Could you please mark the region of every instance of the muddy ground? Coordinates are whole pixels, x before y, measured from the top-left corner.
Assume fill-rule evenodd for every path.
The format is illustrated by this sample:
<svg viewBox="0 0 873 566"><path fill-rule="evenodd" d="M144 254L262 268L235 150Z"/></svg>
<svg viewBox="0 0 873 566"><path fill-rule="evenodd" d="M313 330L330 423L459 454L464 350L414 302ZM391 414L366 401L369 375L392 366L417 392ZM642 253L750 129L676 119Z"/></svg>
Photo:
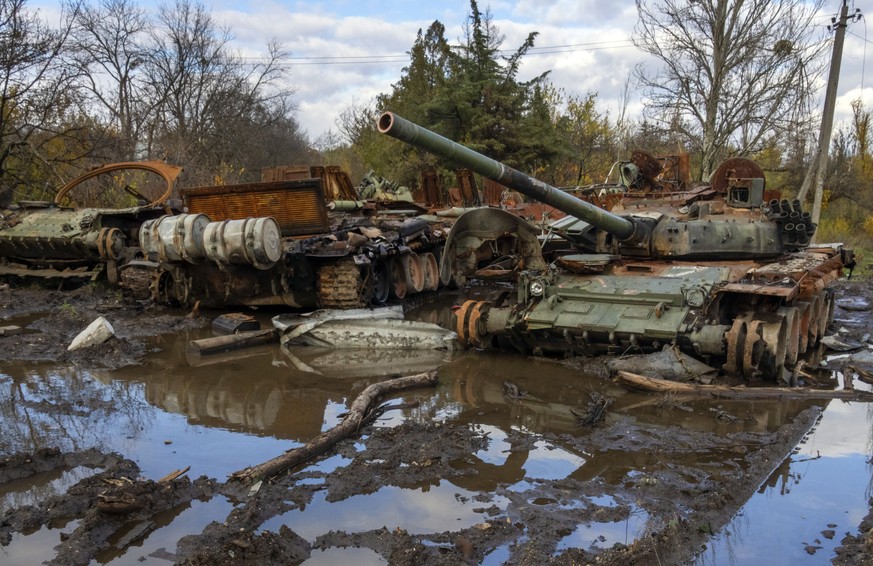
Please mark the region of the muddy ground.
<svg viewBox="0 0 873 566"><path fill-rule="evenodd" d="M822 412L817 404L800 409L778 429L723 433L686 428L679 424L686 406L669 398L652 398L659 410L676 416L676 425L654 427L623 414L570 432L552 432L539 436L518 429L509 432L507 465L538 441L595 456L626 449L639 455L638 470L604 468L553 480L535 480L519 483L481 482L472 456L489 444L488 432L449 420L406 420L393 427L366 427L358 437L346 439L321 459L339 453L348 463L325 472L302 465L276 480L252 486L219 478L182 476L145 480L130 456L93 450L71 451L49 448L32 453L15 453L0 439L0 488L44 473L86 467L94 473L39 504L6 509L0 521L0 545L8 545L14 535L57 524L69 524L51 564L89 564L111 548L123 548L154 529L158 514L188 502L224 496L235 505L227 517L218 517L201 532L182 537L175 548L150 556L150 561L185 564L293 564L303 562L318 550L340 547L370 549L388 563L401 565L479 563L540 564L688 564L705 549L711 535L723 527L804 439ZM157 348L150 337L207 326L215 313L183 313L132 301L97 284L70 291L52 291L37 287L0 287L0 319L30 319L23 333L0 338L4 359L65 364L88 369L112 370L136 364ZM468 486L481 521L464 528L425 535L390 526L361 532L331 531L310 542L283 525L270 531L262 526L290 510L305 510L317 493L337 502L389 486L437 485L448 478L455 486ZM617 543L608 548L565 548L559 543L582 524L626 521L634 515L647 517L641 534L629 545ZM873 564L873 518L870 514L858 527L858 535L845 534L834 561L841 564ZM67 343L90 321L111 312L116 337L105 344L79 352L66 352ZM41 412L114 410L107 400L82 398L75 408L45 400ZM869 281L840 281L837 296L873 302ZM866 310L846 332L856 338L873 328L873 314ZM719 453L719 466L691 458L681 466L682 454ZM591 366L600 361L572 360L563 363Z"/></svg>

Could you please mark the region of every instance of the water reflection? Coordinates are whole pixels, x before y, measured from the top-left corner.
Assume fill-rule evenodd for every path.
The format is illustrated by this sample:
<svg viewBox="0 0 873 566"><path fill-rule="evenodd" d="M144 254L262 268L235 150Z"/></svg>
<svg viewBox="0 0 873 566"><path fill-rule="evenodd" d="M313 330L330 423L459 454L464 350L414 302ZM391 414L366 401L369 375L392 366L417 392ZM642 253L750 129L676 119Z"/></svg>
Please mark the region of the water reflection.
<svg viewBox="0 0 873 566"><path fill-rule="evenodd" d="M719 403L630 393L605 379L570 369L553 361L482 352L434 352L362 353L264 347L194 360L185 354L185 344L198 333L160 338L164 352L138 367L92 375L75 368L7 364L0 376L0 417L5 426L0 448L5 452L53 446L68 450L98 446L134 455L148 478L194 463L191 474L217 477L279 454L292 441L304 442L337 422L340 414L366 386L387 376L441 368L438 388L402 393L404 400L419 400L420 407L391 412L382 427L404 419L447 420L472 427L488 439L488 446L452 466L472 468L476 473L407 490L387 485L376 493L352 497L342 502L328 502L321 497L263 527L287 523L311 540L330 529L361 530L389 525L421 533L460 529L484 520L477 507L464 502L480 492L497 493L493 502L504 510L516 498L560 512L578 508L618 505L589 494L568 501L541 491L542 482L577 480L619 490L656 469L708 466L716 480L719 473L742 473L749 453L731 444L756 445L745 433L773 432L819 401L726 401ZM825 420L793 459L784 461L769 478L748 478L761 489L715 543L703 563L741 563L747 551L751 561L774 539L791 548L792 557L804 541L822 540L818 563L839 541L823 542L821 531L834 522L838 533L857 530L870 489L871 434L850 434L872 418L866 405L833 403ZM229 512L228 503L217 500L173 511L165 526L152 534L134 554L147 556L153 547L172 549L180 535L201 530L203 525L187 520L197 514L219 520ZM558 544L559 548L629 542L646 523L645 511L632 506L626 520L600 524L582 524ZM614 399L604 423L593 429L578 426L577 412L584 411L594 391ZM311 463L310 470L326 473L352 462L347 457L335 455ZM598 440L599 451L586 449L586 438L610 434L614 444ZM487 554L486 563L510 558L506 545ZM685 436L708 432L707 443L692 445ZM774 500L791 502L778 505L790 519L774 520ZM127 553L101 555L101 562L127 558ZM17 537L24 553L31 539ZM0 548L0 560L17 555ZM55 545L57 533L44 534ZM325 552L320 558L348 554ZM16 494L10 505L23 503Z"/></svg>
<svg viewBox="0 0 873 566"><path fill-rule="evenodd" d="M28 505L37 506L51 497L65 493L68 488L85 478L95 474L96 470L83 466L79 466L67 470L58 468L40 473L0 485L0 514L12 509Z"/></svg>
<svg viewBox="0 0 873 566"><path fill-rule="evenodd" d="M729 564L733 566L760 564L760 548L779 548L779 561L786 563L817 565L830 560L844 535L848 533L856 534L861 521L866 514L871 474L869 438L857 434L858 425L865 422L868 430L873 416L867 404L832 401L817 424L792 455L782 461L726 527L717 534L695 563L699 566Z"/></svg>
<svg viewBox="0 0 873 566"><path fill-rule="evenodd" d="M211 356L201 358L195 366L145 373L135 370L125 370L104 378L107 382L120 377L143 382L148 402L168 412L185 415L192 424L224 428L267 436L305 441L320 433L329 417L325 410L337 403L346 405L367 386L390 375L401 375L434 369L451 356L448 352L412 351L393 354L367 351L325 351L307 347L283 348L272 346L223 354L221 364L209 364Z"/></svg>
<svg viewBox="0 0 873 566"><path fill-rule="evenodd" d="M376 566L388 564L388 561L372 550L365 548L349 548L332 547L325 549L313 549L310 558L302 562L299 566L334 566L338 564L354 564L357 566Z"/></svg>
<svg viewBox="0 0 873 566"><path fill-rule="evenodd" d="M464 529L487 520L483 503L476 493L461 490L446 481L418 489L405 489L394 487L384 487L372 494L358 495L336 502L327 502L325 492L318 493L305 508L296 509L270 519L260 526L259 531L277 531L281 525L286 525L311 543L319 536L332 531L363 532L389 526L398 526L419 534L428 534ZM504 497L495 496L487 503L503 507L509 503Z"/></svg>
<svg viewBox="0 0 873 566"><path fill-rule="evenodd" d="M147 426L152 414L143 402L141 392L125 383L109 381L106 385L94 380L92 375L75 367L57 367L33 366L15 363L3 368L6 375L0 374L0 419L4 424L4 431L0 438L0 453L27 452L47 447L58 448L65 451L82 450L93 447L105 449L108 439L121 435L131 435Z"/></svg>

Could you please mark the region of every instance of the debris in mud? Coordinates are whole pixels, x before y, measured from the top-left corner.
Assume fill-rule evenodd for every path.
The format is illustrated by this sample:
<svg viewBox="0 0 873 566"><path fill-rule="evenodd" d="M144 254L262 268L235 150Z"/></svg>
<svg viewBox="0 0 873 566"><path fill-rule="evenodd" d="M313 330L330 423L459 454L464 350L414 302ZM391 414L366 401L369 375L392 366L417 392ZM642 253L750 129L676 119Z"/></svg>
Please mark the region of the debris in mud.
<svg viewBox="0 0 873 566"><path fill-rule="evenodd" d="M577 426L590 426L599 422L605 417L606 411L611 404L613 400L597 392L593 392L585 412L571 408L571 412L577 417Z"/></svg>
<svg viewBox="0 0 873 566"><path fill-rule="evenodd" d="M844 297L846 298L841 298L836 301L836 306L846 311L853 312L865 312L870 310L871 308L869 301L865 298L861 297Z"/></svg>
<svg viewBox="0 0 873 566"><path fill-rule="evenodd" d="M256 331L261 329L260 324L255 317L249 314L238 312L233 313L224 313L215 318L212 323L212 329L215 334L231 334L248 331Z"/></svg>
<svg viewBox="0 0 873 566"><path fill-rule="evenodd" d="M764 399L768 398L785 399L797 399L801 398L818 399L840 399L858 401L873 402L873 393L851 389L834 390L830 389L818 389L802 387L737 387L717 385L701 385L689 383L680 383L662 379L652 378L619 370L616 374L616 380L629 388L647 392L708 397L716 399L721 398L746 399Z"/></svg>
<svg viewBox="0 0 873 566"><path fill-rule="evenodd" d="M256 330L244 331L195 340L189 342L186 352L194 357L225 352L267 344L276 342L276 329L266 329L264 330Z"/></svg>
<svg viewBox="0 0 873 566"><path fill-rule="evenodd" d="M652 378L683 382L694 381L706 384L711 383L719 371L715 368L711 367L668 344L660 351L648 354L625 356L611 359L607 361L607 366L611 372L623 371L640 374Z"/></svg>
<svg viewBox="0 0 873 566"><path fill-rule="evenodd" d="M4 358L8 361L23 360L30 362L73 362L83 368L115 369L138 364L148 351L147 341L155 336L203 327L208 321L200 316L190 319L179 313L162 307L144 306L123 296L115 290L99 285L87 285L64 292L50 291L35 286L14 288L7 296L14 299L0 302L0 318L13 322L25 320L23 332L3 337ZM67 347L89 322L111 315L115 338L91 347L69 351Z"/></svg>
<svg viewBox="0 0 873 566"><path fill-rule="evenodd" d="M503 390L505 395L510 399L514 401L517 401L527 395L527 392L519 389L517 385L506 380L503 384Z"/></svg>
<svg viewBox="0 0 873 566"><path fill-rule="evenodd" d="M54 450L44 450L30 455L17 454L0 462L0 486L14 478L19 480L42 472L79 466L94 468L94 473L69 488L65 494L53 496L35 506L25 506L6 511L0 522L0 544L9 545L12 533L29 531L48 524L76 519L78 525L65 536L57 549L58 555L51 563L62 565L88 565L99 552L109 547L122 548L147 535L157 517L168 510L197 498L208 497L215 493L217 484L212 480L201 478L194 482L176 477L159 482L137 479L139 470L135 463L115 454L103 454L95 450L67 453Z"/></svg>
<svg viewBox="0 0 873 566"><path fill-rule="evenodd" d="M363 426L379 416L385 409L373 407L380 397L409 388L435 385L437 381L437 371L433 370L427 373L409 376L375 383L369 386L351 403L350 408L340 424L311 440L303 446L289 451L264 463L236 472L230 476L230 480L251 483L269 479L328 450L341 440L358 431Z"/></svg>
<svg viewBox="0 0 873 566"><path fill-rule="evenodd" d="M115 334L114 328L104 317L100 316L74 338L66 350L72 351L104 343Z"/></svg>
<svg viewBox="0 0 873 566"><path fill-rule="evenodd" d="M850 376L853 374L857 375L860 380L868 384L873 384L873 351L867 349L854 353L842 360L844 364L843 369L844 374Z"/></svg>
<svg viewBox="0 0 873 566"><path fill-rule="evenodd" d="M273 324L281 333L282 345L297 344L326 348L419 349L451 349L456 335L436 324L424 322L404 320L401 306L371 309L321 310L301 315L279 315L273 319Z"/></svg>
<svg viewBox="0 0 873 566"><path fill-rule="evenodd" d="M821 339L821 343L825 345L828 349L839 352L857 350L863 347L862 343L847 337L842 336L839 334L827 335Z"/></svg>
<svg viewBox="0 0 873 566"><path fill-rule="evenodd" d="M224 546L205 544L200 544L177 563L189 566L212 566L218 564L297 564L310 557L311 547L309 543L286 526L282 525L277 532L265 531L258 534L250 530L245 530L232 539Z"/></svg>
<svg viewBox="0 0 873 566"><path fill-rule="evenodd" d="M175 534L178 545L140 555L185 564L298 563L326 549L364 549L395 565L509 562L521 565L587 563L611 564L686 563L732 518L776 465L794 448L819 411L816 402L772 402L773 412L760 412L762 428L755 428L741 403L720 402L711 411L707 402L678 395L648 396L629 393L599 375L588 382L569 381L564 387L525 366L514 373L511 363L488 382L476 378L477 368L441 385L432 396L442 396L449 408L420 407L338 443L330 453L336 457L265 482L257 492L210 480L172 479L170 489L140 478L136 465L115 454L36 452L0 458L0 488L14 480L14 473L29 475L70 466L94 467L94 473L57 496L30 507L29 533L71 518L54 564L101 562L106 552L121 553L122 561L134 561L140 545L159 529L160 519L195 500L230 497L232 509L205 528ZM204 320L187 321L166 309L130 310L87 290L49 296L56 312L29 323L25 334L2 339L18 347L33 342L31 353L46 347L48 330L58 325L64 338L50 346L61 361L83 360L84 367L95 367L97 357L122 356L133 363L145 353L148 333L135 334L138 320L151 332L203 326ZM329 529L305 537L282 523L285 512L296 511L304 524L316 512L331 513L333 503L384 502L386 492L404 492L404 500L426 507L435 500L426 499L442 488L448 495L447 506L468 506L473 519L462 525L428 529L409 528L415 521ZM167 406L185 396L201 404L202 413L170 408L187 425L227 412L259 411L284 395L309 411L316 404L287 376L293 369L287 355L277 352L273 364L285 365L279 387L267 389L270 401L258 403L256 379L245 390L246 406L222 407L219 400L235 395L228 387L199 389L178 374L166 379L175 386L166 392ZM375 376L359 368L354 354L345 355L322 372L335 379L308 376L331 399L351 398ZM67 340L95 315L109 312L120 337L76 354L63 352ZM51 398L26 400L28 411L70 414L96 408L110 416L120 410L117 395L66 406ZM858 564L870 559L867 520L856 535L837 551L839 564ZM674 411L667 420L649 421L643 403L662 399L686 400L695 412ZM27 517L22 506L4 511L0 524L0 541L12 538ZM610 400L597 426L574 429L576 413ZM100 512L96 503L113 499L130 507L120 514ZM253 443L282 433L254 426ZM828 547L826 530L806 537L811 545ZM538 367L565 369L555 361L527 360ZM316 435L327 417L318 412L312 435ZM201 383L219 372L208 370L197 373ZM249 359L237 360L232 367L254 368ZM446 360L440 356L427 359L433 368ZM397 370L392 359L382 363L385 371ZM301 363L314 363L297 348ZM337 386L342 379L356 382L354 386ZM162 450L166 436L153 437ZM621 531L621 537L608 537L611 528ZM590 358L577 363L577 367L592 366ZM174 437L172 451L185 445ZM590 382L603 396L595 400ZM863 320L848 335L866 327ZM598 533L594 544L584 534ZM805 553L795 541L791 550ZM694 428L706 420L711 428ZM844 525L828 530L845 533ZM651 402L652 413L663 411Z"/></svg>

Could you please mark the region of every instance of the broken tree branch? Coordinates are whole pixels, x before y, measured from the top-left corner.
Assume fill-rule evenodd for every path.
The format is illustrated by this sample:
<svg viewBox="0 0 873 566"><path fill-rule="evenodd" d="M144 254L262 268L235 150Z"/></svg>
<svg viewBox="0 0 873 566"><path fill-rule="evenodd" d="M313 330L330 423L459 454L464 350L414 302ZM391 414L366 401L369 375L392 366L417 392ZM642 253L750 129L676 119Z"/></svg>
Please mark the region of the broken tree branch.
<svg viewBox="0 0 873 566"><path fill-rule="evenodd" d="M248 331L190 341L187 347L188 353L194 354L205 355L256 346L277 341L278 335L276 329L266 329L262 330Z"/></svg>
<svg viewBox="0 0 873 566"><path fill-rule="evenodd" d="M728 398L751 399L841 399L845 400L873 402L873 393L855 390L828 390L804 388L760 387L735 387L711 385L702 385L676 382L648 377L619 370L616 374L616 381L629 388L645 391L660 393L671 393L679 395L691 395L723 399Z"/></svg>
<svg viewBox="0 0 873 566"><path fill-rule="evenodd" d="M366 421L374 406L382 396L402 390L422 386L434 386L437 382L437 371L433 370L428 372L375 383L365 388L353 402L348 412L338 425L314 438L303 446L290 450L279 456L268 461L233 473L229 476L230 481L253 483L257 481L269 479L328 450L338 442L359 430Z"/></svg>

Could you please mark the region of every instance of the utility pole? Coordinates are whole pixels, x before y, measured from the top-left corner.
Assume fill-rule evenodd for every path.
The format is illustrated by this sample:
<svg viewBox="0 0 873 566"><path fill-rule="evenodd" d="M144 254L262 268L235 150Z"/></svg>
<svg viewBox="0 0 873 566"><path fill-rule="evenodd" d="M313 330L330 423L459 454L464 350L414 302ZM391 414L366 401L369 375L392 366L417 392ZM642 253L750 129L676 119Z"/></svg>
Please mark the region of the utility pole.
<svg viewBox="0 0 873 566"><path fill-rule="evenodd" d="M798 197L803 203L815 178L815 184L814 203L811 215L812 222L817 224L820 218L825 170L826 170L835 109L835 105L845 34L848 23L848 0L843 0L838 19L832 18L833 28L835 32L834 43L827 84L817 152L807 172ZM853 22L860 13L860 10L856 10L852 17Z"/></svg>

